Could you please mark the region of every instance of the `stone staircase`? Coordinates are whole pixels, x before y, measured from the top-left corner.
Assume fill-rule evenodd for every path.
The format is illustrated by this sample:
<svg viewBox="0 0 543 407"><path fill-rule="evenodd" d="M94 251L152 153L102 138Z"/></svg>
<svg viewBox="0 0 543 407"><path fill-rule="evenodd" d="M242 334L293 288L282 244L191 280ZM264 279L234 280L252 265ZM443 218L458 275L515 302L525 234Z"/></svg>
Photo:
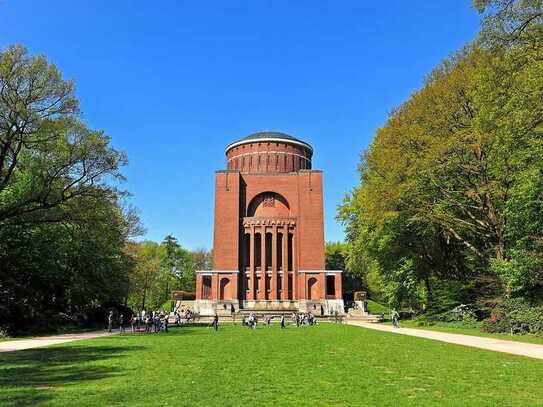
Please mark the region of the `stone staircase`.
<svg viewBox="0 0 543 407"><path fill-rule="evenodd" d="M360 302L358 305L358 307L349 309L347 314L345 318L346 321L356 321L372 323L380 322L383 318L383 315L379 314L371 314L367 312L367 309L364 303Z"/></svg>
<svg viewBox="0 0 543 407"><path fill-rule="evenodd" d="M365 314L367 315L348 315L345 317L345 321L356 321L372 323L377 323L383 320L383 315L369 314Z"/></svg>

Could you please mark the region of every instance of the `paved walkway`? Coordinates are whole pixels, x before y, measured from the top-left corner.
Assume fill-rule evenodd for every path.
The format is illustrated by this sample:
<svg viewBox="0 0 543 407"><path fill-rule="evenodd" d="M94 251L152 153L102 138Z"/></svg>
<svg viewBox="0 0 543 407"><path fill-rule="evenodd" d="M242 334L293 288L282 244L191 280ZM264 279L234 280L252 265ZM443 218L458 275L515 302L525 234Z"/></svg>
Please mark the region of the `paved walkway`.
<svg viewBox="0 0 543 407"><path fill-rule="evenodd" d="M115 333L109 333L102 331L94 331L92 332L74 334L65 334L53 336L36 337L32 338L0 342L0 352L7 352L41 347L69 342L84 339L89 339L112 335Z"/></svg>
<svg viewBox="0 0 543 407"><path fill-rule="evenodd" d="M524 356L540 359L543 359L543 345L512 341L483 337L426 330L407 328L400 328L396 329L389 325L373 323L368 323L356 321L346 321L347 324L375 330L436 340L461 345Z"/></svg>

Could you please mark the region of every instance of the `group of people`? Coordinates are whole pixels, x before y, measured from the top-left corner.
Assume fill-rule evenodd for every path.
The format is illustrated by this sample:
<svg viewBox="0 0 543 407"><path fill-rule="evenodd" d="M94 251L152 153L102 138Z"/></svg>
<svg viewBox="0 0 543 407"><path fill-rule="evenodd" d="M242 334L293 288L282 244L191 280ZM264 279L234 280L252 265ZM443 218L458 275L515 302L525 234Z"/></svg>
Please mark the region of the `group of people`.
<svg viewBox="0 0 543 407"><path fill-rule="evenodd" d="M139 332L141 323L143 323L145 333L153 333L168 332L169 321L168 318L169 317L166 313L162 312L152 312L151 314L142 316L141 318L135 317L135 321L132 322L132 332Z"/></svg>
<svg viewBox="0 0 543 407"><path fill-rule="evenodd" d="M122 333L126 332L126 324L129 323L132 333L141 332L143 328L144 333L151 333L168 332L169 321L168 320L168 314L163 311L154 311L150 313L146 313L146 311L142 311L141 315L133 314L128 321L123 313L120 313L116 321L115 315L114 311L110 310L107 316L107 331L111 334L115 322L117 322L119 327L119 332Z"/></svg>
<svg viewBox="0 0 543 407"><path fill-rule="evenodd" d="M194 322L195 316L194 312L190 309L189 308L185 309L183 308L179 308L181 309L176 309L174 312L175 317L176 325L180 325L181 324L183 319L184 319L186 324Z"/></svg>
<svg viewBox="0 0 543 407"><path fill-rule="evenodd" d="M305 325L316 325L317 321L315 317L312 313L308 312L309 313L292 313L292 322L298 327ZM256 330L258 323L258 316L254 313L252 313L242 319L242 325ZM272 315L264 316L264 319L266 326L271 327L273 320L277 317ZM282 314L279 318L280 327L283 329L286 327L285 315Z"/></svg>
<svg viewBox="0 0 543 407"><path fill-rule="evenodd" d="M242 324L242 325L248 327L252 329L256 329L258 323L258 319L256 314L252 313L250 315L243 317ZM267 325L271 324L271 318L274 318L272 317L268 317L270 320Z"/></svg>
<svg viewBox="0 0 543 407"><path fill-rule="evenodd" d="M110 310L107 316L107 328L108 332L112 333L114 322L118 323L120 333L126 332L125 327L127 323L130 325L132 333L140 332L153 333L168 332L169 322L169 314L163 311L153 311L148 314L145 310L139 315L135 314L127 321L123 313L119 314L117 321L113 310ZM316 325L317 321L314 315L310 312L304 313L297 313L295 311L292 315L292 322L298 327L305 325ZM180 325L182 319L184 318L187 323L194 320L194 314L192 310L188 309L182 309L174 311L176 325ZM258 317L254 312L249 315L244 317L241 324L252 329L256 329L258 322ZM218 314L215 314L210 326L216 331L218 330L219 322ZM267 315L264 319L266 326L270 327L276 316L272 315ZM286 326L285 314L279 316L280 326L283 330Z"/></svg>
<svg viewBox="0 0 543 407"><path fill-rule="evenodd" d="M308 312L306 313L293 313L292 315L292 319L293 321L296 325L298 327L305 325L316 325L317 322L315 317L312 313Z"/></svg>

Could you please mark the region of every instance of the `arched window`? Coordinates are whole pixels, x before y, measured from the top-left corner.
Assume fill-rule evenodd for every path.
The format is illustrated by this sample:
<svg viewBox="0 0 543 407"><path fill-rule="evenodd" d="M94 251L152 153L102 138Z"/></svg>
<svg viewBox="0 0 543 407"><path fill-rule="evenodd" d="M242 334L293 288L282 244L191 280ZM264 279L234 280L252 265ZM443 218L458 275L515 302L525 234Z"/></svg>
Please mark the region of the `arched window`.
<svg viewBox="0 0 543 407"><path fill-rule="evenodd" d="M290 213L290 206L286 199L281 195L277 193L269 191L257 195L251 200L247 208L247 216L252 217L288 217Z"/></svg>

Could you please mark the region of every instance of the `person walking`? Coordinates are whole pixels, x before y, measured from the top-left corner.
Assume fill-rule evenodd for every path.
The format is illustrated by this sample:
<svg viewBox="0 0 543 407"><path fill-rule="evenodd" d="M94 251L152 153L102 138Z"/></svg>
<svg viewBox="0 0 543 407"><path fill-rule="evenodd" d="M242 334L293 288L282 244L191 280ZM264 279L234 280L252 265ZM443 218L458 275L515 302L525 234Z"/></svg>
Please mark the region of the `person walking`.
<svg viewBox="0 0 543 407"><path fill-rule="evenodd" d="M280 323L281 329L284 329L285 327L285 319L284 315L281 315Z"/></svg>
<svg viewBox="0 0 543 407"><path fill-rule="evenodd" d="M119 331L120 333L124 333L125 332L124 323L124 314L120 314L119 319Z"/></svg>
<svg viewBox="0 0 543 407"><path fill-rule="evenodd" d="M107 320L108 326L108 332L110 333L112 332L113 318L113 310L110 310L108 314Z"/></svg>
<svg viewBox="0 0 543 407"><path fill-rule="evenodd" d="M215 314L213 318L212 326L216 332L217 330L218 332L218 323L219 319L217 314Z"/></svg>

